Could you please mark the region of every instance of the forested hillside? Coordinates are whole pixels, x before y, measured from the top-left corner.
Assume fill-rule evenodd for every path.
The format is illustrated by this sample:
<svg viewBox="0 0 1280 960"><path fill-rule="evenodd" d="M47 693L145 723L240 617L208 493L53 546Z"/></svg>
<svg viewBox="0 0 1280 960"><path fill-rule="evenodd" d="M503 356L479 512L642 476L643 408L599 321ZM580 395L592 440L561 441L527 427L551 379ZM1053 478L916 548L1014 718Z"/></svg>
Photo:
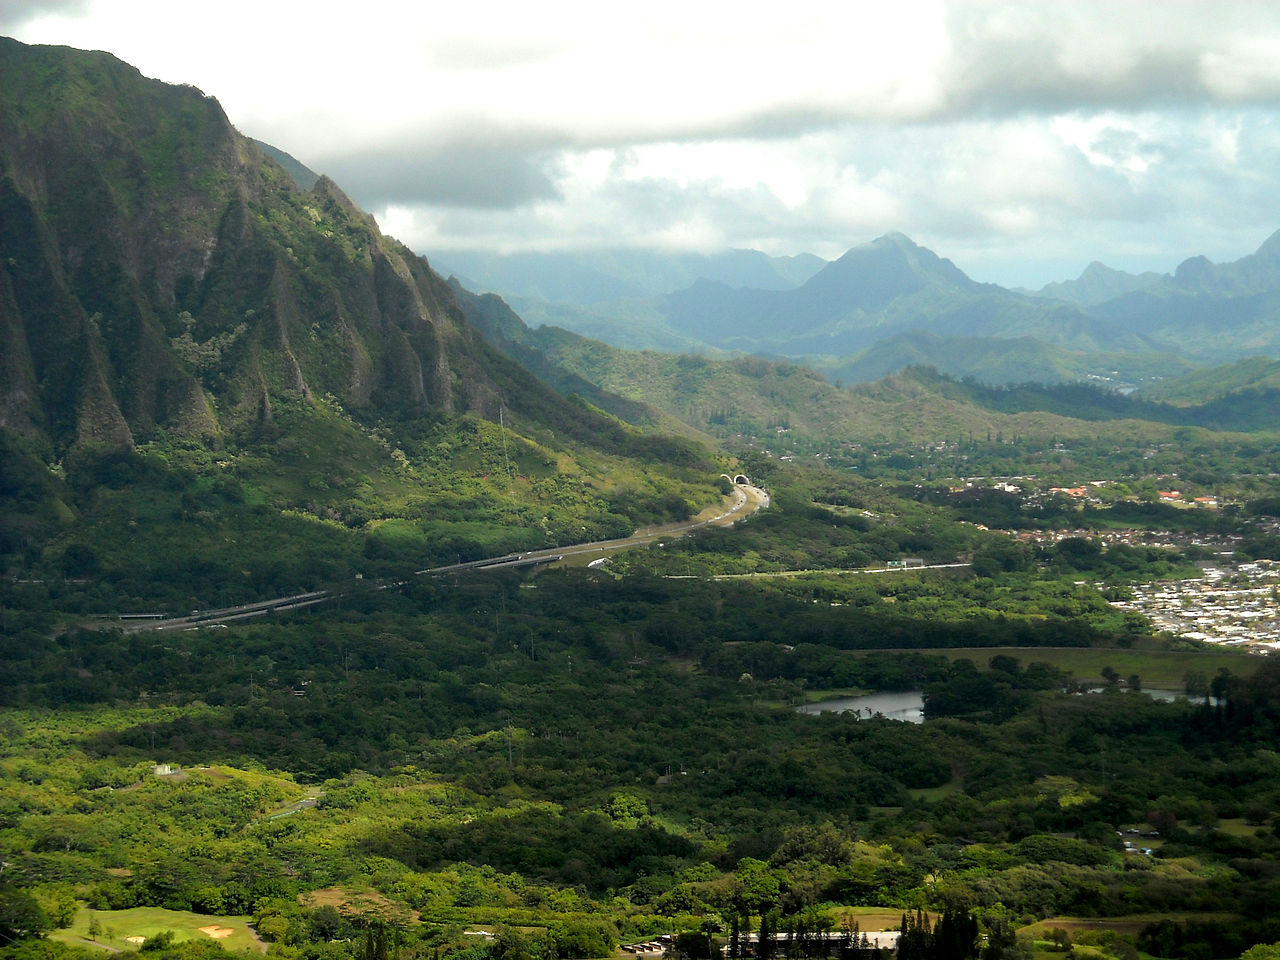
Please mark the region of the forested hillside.
<svg viewBox="0 0 1280 960"><path fill-rule="evenodd" d="M194 89L153 82L109 55L4 42L0 44L0 309L5 347L0 372L3 513L0 552L13 576L92 580L91 606L110 610L207 605L287 592L386 569L626 534L642 523L682 518L720 497L712 482L721 471L695 442L658 440L588 402L559 394L492 348L467 323L451 289L421 259L387 236L326 177L305 189L271 155L233 129L215 100ZM611 407L625 418L641 412L620 402Z"/></svg>

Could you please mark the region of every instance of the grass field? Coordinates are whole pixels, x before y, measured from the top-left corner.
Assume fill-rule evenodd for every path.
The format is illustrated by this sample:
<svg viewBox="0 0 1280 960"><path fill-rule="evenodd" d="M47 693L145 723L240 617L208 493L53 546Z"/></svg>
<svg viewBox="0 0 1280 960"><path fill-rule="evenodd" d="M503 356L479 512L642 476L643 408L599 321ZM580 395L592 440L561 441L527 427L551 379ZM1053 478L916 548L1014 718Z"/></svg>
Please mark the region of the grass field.
<svg viewBox="0 0 1280 960"><path fill-rule="evenodd" d="M914 799L929 802L936 802L962 789L962 782L954 776L950 781L940 786L928 788L910 788L907 792Z"/></svg>
<svg viewBox="0 0 1280 960"><path fill-rule="evenodd" d="M904 912L912 912L896 909L873 907L841 906L830 911L838 926L842 920L847 920L851 923L857 923L861 931L866 932L893 930L899 929ZM928 912L930 923L937 923L938 914Z"/></svg>
<svg viewBox="0 0 1280 960"><path fill-rule="evenodd" d="M378 892L370 889L356 889L345 887L330 887L312 891L301 896L304 905L311 909L323 906L331 906L342 909L343 913L354 913L362 916L375 915L389 921L404 921L411 917L417 920L418 914L405 908Z"/></svg>
<svg viewBox="0 0 1280 960"><path fill-rule="evenodd" d="M1148 925L1166 919L1181 923L1188 920L1213 921L1228 923L1239 918L1231 914L1211 913L1174 912L1165 914L1139 914L1106 918L1053 917L1019 928L1017 934L1036 939L1048 939L1053 929L1064 929L1075 938L1080 933L1111 931L1121 934L1135 935Z"/></svg>
<svg viewBox="0 0 1280 960"><path fill-rule="evenodd" d="M1242 818L1224 819L1218 822L1216 829L1222 833L1235 837L1253 837L1266 828L1259 825L1249 823Z"/></svg>
<svg viewBox="0 0 1280 960"><path fill-rule="evenodd" d="M835 687L837 688L813 689L807 689L801 692L806 703L820 703L828 700L862 696L875 692L873 690L857 687Z"/></svg>
<svg viewBox="0 0 1280 960"><path fill-rule="evenodd" d="M51 936L65 942L79 944L90 940L89 931L91 920L96 920L101 930L94 941L105 948L126 949L136 948L142 941L129 938L151 938L165 931L173 931L175 941L198 939L214 939L229 951L252 950L264 953L266 947L250 930L247 917L215 916L146 907L115 911L94 911L80 907L71 926L56 932Z"/></svg>

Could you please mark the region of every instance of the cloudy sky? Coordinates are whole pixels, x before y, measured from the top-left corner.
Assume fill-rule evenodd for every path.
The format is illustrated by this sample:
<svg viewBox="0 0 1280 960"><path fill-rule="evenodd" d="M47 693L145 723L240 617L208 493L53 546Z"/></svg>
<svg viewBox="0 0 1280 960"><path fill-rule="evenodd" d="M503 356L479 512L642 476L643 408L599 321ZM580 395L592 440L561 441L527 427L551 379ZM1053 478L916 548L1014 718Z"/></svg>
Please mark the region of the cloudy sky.
<svg viewBox="0 0 1280 960"><path fill-rule="evenodd" d="M1168 271L1191 254L1229 261L1252 251L1280 225L1280 2L955 2L905 0L760 3L647 0L644 4L496 0L317 2L223 0L215 5L156 0L69 0L39 4L0 0L0 32L24 41L108 50L154 78L192 84L217 97L241 132L269 141L334 179L389 232L425 254L453 249L538 250L637 246L713 250L745 246L780 255L810 251L829 258L888 231L900 231L952 260L977 279L1032 286L1076 275L1093 258L1123 269Z"/></svg>

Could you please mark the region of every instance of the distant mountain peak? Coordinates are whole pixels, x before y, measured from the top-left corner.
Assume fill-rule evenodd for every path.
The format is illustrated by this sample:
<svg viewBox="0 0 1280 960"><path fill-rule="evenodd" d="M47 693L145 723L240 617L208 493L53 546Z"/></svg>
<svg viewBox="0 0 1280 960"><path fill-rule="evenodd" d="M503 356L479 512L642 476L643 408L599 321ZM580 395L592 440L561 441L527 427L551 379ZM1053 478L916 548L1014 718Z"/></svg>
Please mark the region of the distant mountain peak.
<svg viewBox="0 0 1280 960"><path fill-rule="evenodd" d="M882 235L871 242L870 246L893 246L906 249L914 250L923 249L904 233L897 231L891 231Z"/></svg>
<svg viewBox="0 0 1280 960"><path fill-rule="evenodd" d="M1079 279L1106 277L1113 277L1124 273L1097 260L1094 260L1089 263L1081 273Z"/></svg>
<svg viewBox="0 0 1280 960"><path fill-rule="evenodd" d="M1214 264L1202 255L1198 255L1184 260L1176 269L1174 277L1176 281L1183 284L1195 282L1207 276Z"/></svg>
<svg viewBox="0 0 1280 960"><path fill-rule="evenodd" d="M1260 245L1255 254L1257 257L1269 259L1280 259L1280 229L1273 233Z"/></svg>
<svg viewBox="0 0 1280 960"><path fill-rule="evenodd" d="M1111 267L1095 259L1087 265L1076 279L1050 283L1032 294L1037 297L1062 300L1086 309L1135 292L1148 290L1168 280L1168 276L1149 272L1137 275Z"/></svg>
<svg viewBox="0 0 1280 960"><path fill-rule="evenodd" d="M923 251L928 253L932 252L916 243L904 233L897 231L890 231L871 240L853 245L836 261L852 258L871 252L889 252L896 251L907 254Z"/></svg>
<svg viewBox="0 0 1280 960"><path fill-rule="evenodd" d="M950 264L950 260L945 260L927 248L916 243L903 233L897 232L889 232L878 237L871 241L859 244L850 248L832 264L854 261L870 257L899 256L912 261L919 260L926 263L943 262Z"/></svg>
<svg viewBox="0 0 1280 960"><path fill-rule="evenodd" d="M868 243L853 247L837 260L816 274L806 286L827 288L837 285L854 298L851 302L861 301L863 306L879 306L895 298L929 286L938 286L970 290L979 286L952 262L919 245L900 232L889 232Z"/></svg>

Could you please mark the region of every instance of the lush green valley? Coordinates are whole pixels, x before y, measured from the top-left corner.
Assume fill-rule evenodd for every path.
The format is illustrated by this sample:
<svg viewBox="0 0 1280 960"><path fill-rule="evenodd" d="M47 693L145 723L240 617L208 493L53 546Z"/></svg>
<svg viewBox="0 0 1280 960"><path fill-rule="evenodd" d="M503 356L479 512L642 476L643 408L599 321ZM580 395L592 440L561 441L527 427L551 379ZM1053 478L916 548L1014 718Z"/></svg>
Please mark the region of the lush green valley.
<svg viewBox="0 0 1280 960"><path fill-rule="evenodd" d="M1157 938L1227 953L1280 936L1261 920L1274 843L1273 705L1279 680L1264 661L1155 638L1078 582L1081 558L1064 550L1007 555L1004 537L949 518L948 511L844 474L776 469L772 509L742 526L619 556L600 569L443 576L270 622L160 634L63 625L58 601L17 583L7 589L4 712L6 910L37 929L74 921L118 947L132 909L191 911L206 919L250 917L258 936L283 955L326 956L383 948L400 955L593 956L663 933L769 928L798 934L918 909L972 913L989 937L1010 930L1008 953L1028 949L1011 931L1049 916L1122 917L1079 949L1159 953ZM1097 684L1120 669L1182 684L1197 675L1215 677L1215 701L1162 703L1119 688L1084 696L1064 692L1073 676L1052 664L1063 647L1093 653ZM924 690L925 726L844 714L798 714L793 705L850 690ZM964 553L999 559L984 578L963 569L862 574L850 569L907 550L944 562ZM1123 584L1136 575L1178 572L1179 554L1157 551L1096 575ZM1160 830L1151 854L1125 852L1116 830ZM216 949L197 932L164 949L181 956ZM725 571L758 573L749 579L710 579ZM851 502L877 518L840 513ZM478 946L465 930L492 931Z"/></svg>
<svg viewBox="0 0 1280 960"><path fill-rule="evenodd" d="M108 55L0 42L0 828L0 956L24 960L215 958L242 951L300 960L543 960L637 956L878 959L895 941L901 960L1085 959L1260 960L1280 935L1270 904L1280 892L1280 669L1259 641L1280 620L1280 449L1270 368L1256 362L1216 376L1133 397L1083 385L989 386L920 368L849 389L783 360L628 353L550 327L532 331L500 301L448 284L322 177L234 130L214 99L151 81ZM767 507L744 519L670 533L667 523L729 510L738 473L767 492ZM968 310L1022 308L899 237L892 243L969 292ZM781 292L813 277L816 264L731 256L717 270L774 272ZM180 615L298 594L325 603L194 621ZM916 723L890 718L879 700L810 712L867 694L898 694ZM487 569L466 563L545 550L537 565ZM656 528L608 552L598 542Z"/></svg>

